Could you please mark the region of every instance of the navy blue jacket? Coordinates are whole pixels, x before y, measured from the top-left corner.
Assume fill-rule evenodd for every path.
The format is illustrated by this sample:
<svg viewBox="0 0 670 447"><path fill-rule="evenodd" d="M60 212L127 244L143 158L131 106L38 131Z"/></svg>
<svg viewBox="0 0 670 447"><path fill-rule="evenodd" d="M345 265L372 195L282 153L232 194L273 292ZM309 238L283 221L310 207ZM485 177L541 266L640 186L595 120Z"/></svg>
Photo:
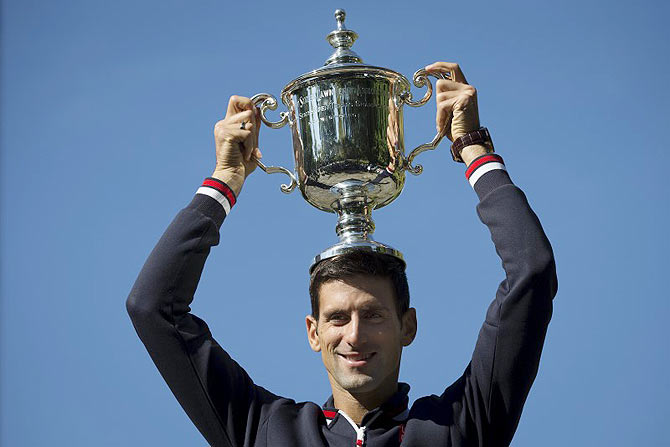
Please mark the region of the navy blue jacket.
<svg viewBox="0 0 670 447"><path fill-rule="evenodd" d="M276 395L254 384L248 375L213 338L205 322L189 312L190 307L204 264L212 246L217 245L224 216L221 206L208 196L198 195L174 219L148 258L127 301L127 308L137 332L163 377L188 415L211 446L368 446L508 446L512 439L531 385L536 375L546 331L552 312L552 301L557 289L554 258L547 238L521 190L512 184L505 170L494 170L483 175L474 186L481 202L477 206L478 216L489 229L506 274L488 310L470 363L461 377L440 395L421 397L407 410L409 386L400 383L397 393L387 403L365 415L360 428L349 421L347 416L333 407L332 397L323 408L312 402L297 402Z"/></svg>

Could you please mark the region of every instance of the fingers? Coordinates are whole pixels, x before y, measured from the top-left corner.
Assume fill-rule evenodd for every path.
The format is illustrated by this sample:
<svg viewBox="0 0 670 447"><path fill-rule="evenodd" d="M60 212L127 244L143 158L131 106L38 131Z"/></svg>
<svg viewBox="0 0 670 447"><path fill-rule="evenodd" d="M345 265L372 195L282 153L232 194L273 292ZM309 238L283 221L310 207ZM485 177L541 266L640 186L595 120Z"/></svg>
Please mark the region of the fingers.
<svg viewBox="0 0 670 447"><path fill-rule="evenodd" d="M215 137L218 142L228 141L233 143L237 142L238 143L242 142L250 136L253 132L255 125L253 122L245 122L242 128L242 119L238 122L232 122L225 120L223 120L216 123L214 130Z"/></svg>
<svg viewBox="0 0 670 447"><path fill-rule="evenodd" d="M464 107L476 107L477 103L476 95L477 93L475 88L466 84L461 84L453 81L443 80L439 80L437 86L436 102L437 104L437 114L436 118L438 131L446 121L445 117L450 115L455 105L459 105L459 108Z"/></svg>
<svg viewBox="0 0 670 447"><path fill-rule="evenodd" d="M438 132L446 128L449 139L453 141L452 136L457 138L463 134L479 128L479 121L476 97L471 97L466 94L460 94L437 102L436 125Z"/></svg>
<svg viewBox="0 0 670 447"><path fill-rule="evenodd" d="M261 124L260 109L253 104L250 98L234 95L229 98L229 101L225 120L224 121L241 125L242 122L249 123L246 129L253 129L248 143L246 138L240 141L244 143L244 147L243 151L245 160L249 160L253 151L259 148L259 136Z"/></svg>
<svg viewBox="0 0 670 447"><path fill-rule="evenodd" d="M256 120L256 114L254 110L250 111L242 112L246 117L249 112L249 119L252 121L246 122L243 121L244 125L240 124L240 130L245 133L240 135L245 137L241 141L240 149L241 149L244 161L250 161L252 156L258 149L258 132L259 126ZM231 123L232 127L238 123Z"/></svg>
<svg viewBox="0 0 670 447"><path fill-rule="evenodd" d="M246 110L231 115L226 117L223 121L224 123L229 124L236 123L239 127L242 122L249 123L254 123L254 117L255 115L253 110Z"/></svg>
<svg viewBox="0 0 670 447"><path fill-rule="evenodd" d="M249 161L252 153L257 149L253 143L254 139L253 134L255 125L252 123L246 123L243 129L239 123L229 123L222 126L217 129L217 139L221 140L225 143L229 143L233 151L238 147L244 161ZM228 145L224 144L224 148Z"/></svg>
<svg viewBox="0 0 670 447"><path fill-rule="evenodd" d="M246 138L242 142L242 152L244 161L249 161L253 152L254 152L256 148L254 144L254 139L253 130L249 130ZM250 123L246 126L252 128L254 124Z"/></svg>
<svg viewBox="0 0 670 447"><path fill-rule="evenodd" d="M479 127L479 121L476 89L468 84L464 75L458 64L446 62L436 62L425 67L428 72L453 72L454 80L439 79L436 83L436 103L437 107L436 120L436 125L438 132L446 131L446 135L451 141Z"/></svg>
<svg viewBox="0 0 670 447"><path fill-rule="evenodd" d="M458 97L454 97L449 99L444 100L437 103L436 123L436 128L439 133L441 131L450 124L454 106L459 99ZM451 131L448 127L447 132Z"/></svg>
<svg viewBox="0 0 670 447"><path fill-rule="evenodd" d="M249 98L235 95L230 97L226 114L226 118L233 115L246 110L251 110L254 108L253 104Z"/></svg>
<svg viewBox="0 0 670 447"><path fill-rule="evenodd" d="M244 121L238 122L234 121L226 123L224 126L224 139L230 142L233 146L238 145L242 154L243 160L249 161L252 153L257 147L255 144L256 140L254 135L256 126L254 122L249 120L248 122ZM253 119L250 114L247 119ZM244 111L241 115L246 114Z"/></svg>
<svg viewBox="0 0 670 447"><path fill-rule="evenodd" d="M454 63L446 62L436 62L425 67L428 72L444 72L451 71L455 77L455 81L460 83L467 84L467 81L461 69L458 64Z"/></svg>
<svg viewBox="0 0 670 447"><path fill-rule="evenodd" d="M245 111L233 115L216 123L214 131L217 141L225 139L227 134L234 135L239 134L234 130L239 130L249 132L254 126L252 119L253 115L253 111ZM242 129L242 123L245 123L244 129Z"/></svg>
<svg viewBox="0 0 670 447"><path fill-rule="evenodd" d="M242 143L250 137L252 133L253 127L253 123L246 123L244 129L240 128L240 124L229 124L225 125L218 129L217 137L221 138L226 141L233 143Z"/></svg>
<svg viewBox="0 0 670 447"><path fill-rule="evenodd" d="M244 161L250 161L252 154L260 153L258 146L258 140L260 124L260 113L258 109L252 106L251 110L246 110L229 115L223 120L218 122L215 126L215 137L218 145L223 143L223 147L228 147L235 151L238 147ZM228 110L233 110L240 102L233 104L233 108Z"/></svg>
<svg viewBox="0 0 670 447"><path fill-rule="evenodd" d="M467 84L460 83L455 81L441 79L436 82L436 91L438 95L444 92L454 91L457 92L466 92L471 95L473 95L477 92L475 88Z"/></svg>
<svg viewBox="0 0 670 447"><path fill-rule="evenodd" d="M229 112L242 108L243 110L228 116L225 120L236 123L247 122L247 128L252 130L250 138L248 142L245 141L244 159L248 161L252 153L252 149L254 150L259 148L259 136L261 124L260 113L260 109L254 106L250 99L242 97L232 96L229 105Z"/></svg>

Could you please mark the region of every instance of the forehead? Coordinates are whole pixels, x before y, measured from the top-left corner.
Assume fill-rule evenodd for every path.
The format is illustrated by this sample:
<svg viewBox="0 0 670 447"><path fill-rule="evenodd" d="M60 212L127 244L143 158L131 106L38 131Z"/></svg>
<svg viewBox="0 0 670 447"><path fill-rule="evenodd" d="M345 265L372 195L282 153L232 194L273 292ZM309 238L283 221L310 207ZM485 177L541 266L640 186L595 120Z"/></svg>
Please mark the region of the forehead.
<svg viewBox="0 0 670 447"><path fill-rule="evenodd" d="M382 307L388 309L395 309L395 293L393 285L390 279L385 277L367 276L360 275L342 280L335 280L329 281L321 285L319 291L319 301L320 313L337 308L338 309L350 309L362 307Z"/></svg>

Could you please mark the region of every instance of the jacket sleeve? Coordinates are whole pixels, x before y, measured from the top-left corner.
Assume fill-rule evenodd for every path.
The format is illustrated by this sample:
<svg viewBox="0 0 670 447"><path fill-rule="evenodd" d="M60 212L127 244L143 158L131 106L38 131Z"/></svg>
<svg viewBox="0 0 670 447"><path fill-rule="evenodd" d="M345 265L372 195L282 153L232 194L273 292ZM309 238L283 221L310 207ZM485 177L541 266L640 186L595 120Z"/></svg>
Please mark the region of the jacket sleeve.
<svg viewBox="0 0 670 447"><path fill-rule="evenodd" d="M509 446L519 421L524 403L537 373L546 332L552 313L552 301L557 291L556 269L552 249L537 217L531 209L523 192L512 184L505 170L494 170L481 177L474 186L480 200L477 209L481 221L489 228L496 251L501 259L506 276L499 286L495 298L489 307L470 363L461 379L446 391L442 398L461 408L455 410L456 422L465 438L474 441L467 445L492 446ZM454 392L461 397L454 399Z"/></svg>
<svg viewBox="0 0 670 447"><path fill-rule="evenodd" d="M243 445L245 441L252 444L255 431L260 425L269 407L278 397L255 385L246 373L214 340L206 323L189 311L210 247L218 244L220 227L226 215L220 205L208 196L198 194L189 205L177 215L153 250L136 280L126 304L134 327L164 379L187 414L212 447Z"/></svg>

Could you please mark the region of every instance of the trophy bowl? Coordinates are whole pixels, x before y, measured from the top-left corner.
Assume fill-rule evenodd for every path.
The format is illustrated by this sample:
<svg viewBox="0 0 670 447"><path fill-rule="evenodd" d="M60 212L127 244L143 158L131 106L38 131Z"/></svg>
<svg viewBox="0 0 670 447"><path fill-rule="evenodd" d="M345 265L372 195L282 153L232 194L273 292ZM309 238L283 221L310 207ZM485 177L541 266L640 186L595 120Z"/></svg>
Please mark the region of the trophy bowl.
<svg viewBox="0 0 670 447"><path fill-rule="evenodd" d="M303 75L287 84L281 92L281 98L288 111L280 113L280 121L270 121L265 114L269 110L277 110L277 101L274 96L264 93L253 96L251 101L260 108L262 121L271 128L280 128L288 123L292 132L295 173L281 167L267 166L257 160L258 165L267 173L286 173L290 178L290 184L282 186L282 191L289 193L298 186L305 200L317 209L338 214L337 232L340 242L315 256L312 267L322 260L352 250L370 250L403 259L401 252L389 246L373 240L371 236L375 229L371 214L372 210L388 205L401 194L405 181L405 171L420 175L423 167L411 165L418 153L436 148L444 136L444 131L437 134L431 142L420 145L406 157L404 149L403 120L403 105L417 107L426 104L432 95L432 85L427 76L453 80L452 73L429 73L422 69L414 74L413 82L416 87L427 86L427 91L421 100L413 101L408 79L393 70L363 64L361 58L350 49L358 35L344 26L345 11L336 10L337 29L328 34L327 39L335 50L324 66Z"/></svg>

